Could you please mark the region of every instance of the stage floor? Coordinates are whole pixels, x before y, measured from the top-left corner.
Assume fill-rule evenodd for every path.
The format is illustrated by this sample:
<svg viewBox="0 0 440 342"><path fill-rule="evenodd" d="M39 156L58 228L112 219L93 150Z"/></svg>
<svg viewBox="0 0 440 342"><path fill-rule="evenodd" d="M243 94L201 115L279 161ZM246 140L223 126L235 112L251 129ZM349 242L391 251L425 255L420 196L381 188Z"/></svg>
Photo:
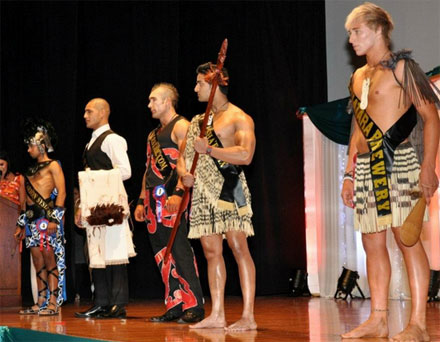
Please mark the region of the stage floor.
<svg viewBox="0 0 440 342"><path fill-rule="evenodd" d="M155 323L147 322L147 317L162 314L164 310L163 301L156 300L131 303L127 308L128 318L123 320L116 319L106 320L76 319L73 312L88 309L88 305L67 304L62 307L60 315L52 317L22 316L17 314L18 308L0 308L0 326L30 329L57 334L113 341L125 341L129 342L142 341L189 342L208 341L214 342L301 341L326 342L341 341L340 334L356 326L368 317L370 301L357 299L350 301L316 298L295 298L279 296L269 296L256 298L255 315L258 326L258 331L235 333L226 333L221 329L190 330L187 325L175 323ZM408 320L411 305L411 301L390 301L390 337L403 328ZM428 328L432 342L440 342L440 302L429 303L427 312ZM229 324L240 318L241 308L241 297L227 297L225 301L227 320ZM387 339L363 339L350 341L387 341ZM209 301L206 306L208 313L210 309Z"/></svg>

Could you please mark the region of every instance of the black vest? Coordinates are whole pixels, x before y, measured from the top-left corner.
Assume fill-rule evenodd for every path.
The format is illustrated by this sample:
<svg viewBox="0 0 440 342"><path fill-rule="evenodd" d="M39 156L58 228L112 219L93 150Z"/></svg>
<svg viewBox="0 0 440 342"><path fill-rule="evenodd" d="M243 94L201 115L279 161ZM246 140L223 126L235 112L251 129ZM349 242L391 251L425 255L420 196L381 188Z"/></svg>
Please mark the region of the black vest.
<svg viewBox="0 0 440 342"><path fill-rule="evenodd" d="M114 133L112 130L107 130L98 137L94 142L90 148L85 148L83 156L83 161L84 169L89 168L92 170L108 170L113 169L112 161L110 159L107 154L102 151L101 148L102 143L107 136Z"/></svg>
<svg viewBox="0 0 440 342"><path fill-rule="evenodd" d="M175 166L178 158L179 152L177 144L173 142L171 138L171 134L176 123L184 117L178 115L161 130L157 135L157 139L164 155L170 165ZM153 153L150 152L150 156L148 156L148 161L146 177L146 188L152 188L158 185L164 184L167 179L160 179L155 173L152 168L152 163L155 163ZM176 172L172 173L171 177L174 177L177 181L177 169ZM150 144L149 140L146 144ZM147 152L149 149L147 146Z"/></svg>

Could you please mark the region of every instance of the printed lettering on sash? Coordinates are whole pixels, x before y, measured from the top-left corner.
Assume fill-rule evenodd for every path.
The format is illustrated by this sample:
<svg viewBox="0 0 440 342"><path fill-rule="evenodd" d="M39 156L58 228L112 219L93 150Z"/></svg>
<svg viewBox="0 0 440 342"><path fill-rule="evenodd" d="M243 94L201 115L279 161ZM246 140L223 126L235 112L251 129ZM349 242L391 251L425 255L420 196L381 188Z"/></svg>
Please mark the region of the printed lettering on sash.
<svg viewBox="0 0 440 342"><path fill-rule="evenodd" d="M389 195L387 172L385 161L383 142L383 133L370 117L366 111L361 109L359 99L355 96L354 92L350 89L355 118L367 142L371 153L370 158L370 167L378 217L384 217L391 214L390 193Z"/></svg>
<svg viewBox="0 0 440 342"><path fill-rule="evenodd" d="M27 195L28 195L37 206L45 210L46 212L48 217L49 217L53 214L54 209L49 206L49 205L43 198L34 188L27 177L25 177L25 187Z"/></svg>
<svg viewBox="0 0 440 342"><path fill-rule="evenodd" d="M247 205L242 186L239 176L242 171L241 167L215 158L211 156L217 168L224 178L223 188L219 198L222 202L235 203L239 209ZM214 131L213 122L213 116L211 113L206 128L206 137L210 146L222 148L223 146L220 140ZM199 124L201 125L202 117Z"/></svg>
<svg viewBox="0 0 440 342"><path fill-rule="evenodd" d="M206 126L206 137L208 141L208 144L213 147L223 147L220 141L216 135L213 127L212 123ZM215 159L217 165L219 169L225 168L228 167L228 163L224 161L217 159ZM209 120L212 121L212 114Z"/></svg>
<svg viewBox="0 0 440 342"><path fill-rule="evenodd" d="M150 133L148 138L157 168L158 168L164 178L167 178L170 173L171 173L172 169L172 168L169 163L162 150L159 142L157 138L157 134L158 128L156 128Z"/></svg>

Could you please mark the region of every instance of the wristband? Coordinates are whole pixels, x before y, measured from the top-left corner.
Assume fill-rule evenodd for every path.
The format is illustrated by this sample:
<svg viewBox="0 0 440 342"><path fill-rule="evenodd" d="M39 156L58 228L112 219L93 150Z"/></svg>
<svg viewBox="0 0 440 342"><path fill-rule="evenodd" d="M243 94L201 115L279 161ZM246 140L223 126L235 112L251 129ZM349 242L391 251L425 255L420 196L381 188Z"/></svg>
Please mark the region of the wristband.
<svg viewBox="0 0 440 342"><path fill-rule="evenodd" d="M173 190L173 195L180 196L178 197L183 197L183 195L185 191L185 190L179 187L176 187L174 191Z"/></svg>
<svg viewBox="0 0 440 342"><path fill-rule="evenodd" d="M58 226L61 222L65 212L65 208L56 206L58 207L56 207L54 208L51 214L47 218L49 222L52 222L57 224Z"/></svg>
<svg viewBox="0 0 440 342"><path fill-rule="evenodd" d="M16 225L22 228L24 228L26 225L28 221L28 218L26 214L26 212L27 211L21 210L20 214L17 220Z"/></svg>
<svg viewBox="0 0 440 342"><path fill-rule="evenodd" d="M137 202L137 205L142 205L143 207L144 203L144 198L139 198Z"/></svg>
<svg viewBox="0 0 440 342"><path fill-rule="evenodd" d="M352 175L352 172L345 172L343 177L343 181L348 180L352 181L352 183L354 179Z"/></svg>
<svg viewBox="0 0 440 342"><path fill-rule="evenodd" d="M206 154L210 156L211 156L212 151L212 147L210 146L209 145L206 149Z"/></svg>

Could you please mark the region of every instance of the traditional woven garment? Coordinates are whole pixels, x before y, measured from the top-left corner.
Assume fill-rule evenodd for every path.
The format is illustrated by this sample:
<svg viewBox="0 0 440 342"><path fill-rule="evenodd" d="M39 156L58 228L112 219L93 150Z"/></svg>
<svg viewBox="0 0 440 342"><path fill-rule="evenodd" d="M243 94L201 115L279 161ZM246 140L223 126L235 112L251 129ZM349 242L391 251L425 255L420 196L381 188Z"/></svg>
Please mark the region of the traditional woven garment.
<svg viewBox="0 0 440 342"><path fill-rule="evenodd" d="M392 220L391 224L382 225L378 224L378 218L370 169L370 153L358 155L356 163L355 178L354 186L355 192L355 220L354 225L356 230L360 230L363 233L374 233L379 232L391 227L400 227L418 200L418 196L414 193L419 192L418 184L420 168L416 153L410 142L406 142L398 146L395 151L392 169L391 176L388 180L388 184L390 193ZM425 211L425 222L428 217Z"/></svg>
<svg viewBox="0 0 440 342"><path fill-rule="evenodd" d="M230 206L223 203L219 198L223 187L224 179L214 162L213 158L205 154L200 154L195 173L195 182L193 187L191 211L190 212L190 227L189 238L199 238L203 236L215 234L223 234L229 231L242 231L248 236L253 236L254 234L251 218L252 218L251 197L247 184L244 172L240 173L239 177L243 190L244 196L246 200L246 205L238 209L237 205ZM186 164L188 171L191 167L194 156L194 141L200 134L200 120L203 120L203 115L197 115L192 120L187 136L187 143L184 153Z"/></svg>
<svg viewBox="0 0 440 342"><path fill-rule="evenodd" d="M128 204L128 198L122 182L120 171L117 169L109 170L88 170L79 172L79 179L81 203L81 213L83 220L82 224L86 227L89 251L90 265L91 268L105 268L106 265L115 265L129 263L128 258L137 255L135 254L128 222L129 209ZM122 224L112 224L112 222L96 226L92 226L84 219L90 216L92 209L99 205L110 205L113 204L123 206L125 215Z"/></svg>
<svg viewBox="0 0 440 342"><path fill-rule="evenodd" d="M411 57L409 51L402 51L391 55L390 59L381 63L382 66L391 70L397 83L400 87L399 105L403 104L405 107L412 103L397 121L384 133L370 116L366 107L361 104L363 100L358 98L353 89L352 79L349 86L354 117L367 143L371 153L370 162L370 171L374 190L373 192L376 199L376 207L378 219L377 226L387 226L394 225L392 212L391 197L389 191L390 187L387 183L390 178L395 150L404 141L409 137L414 128L418 124L416 107L422 102L427 103L438 103L439 101L432 88L433 84L427 78L416 62ZM395 74L395 69L399 60L404 60L404 70L402 82L399 81ZM424 134L418 134L419 138ZM416 144L417 148L421 144Z"/></svg>

